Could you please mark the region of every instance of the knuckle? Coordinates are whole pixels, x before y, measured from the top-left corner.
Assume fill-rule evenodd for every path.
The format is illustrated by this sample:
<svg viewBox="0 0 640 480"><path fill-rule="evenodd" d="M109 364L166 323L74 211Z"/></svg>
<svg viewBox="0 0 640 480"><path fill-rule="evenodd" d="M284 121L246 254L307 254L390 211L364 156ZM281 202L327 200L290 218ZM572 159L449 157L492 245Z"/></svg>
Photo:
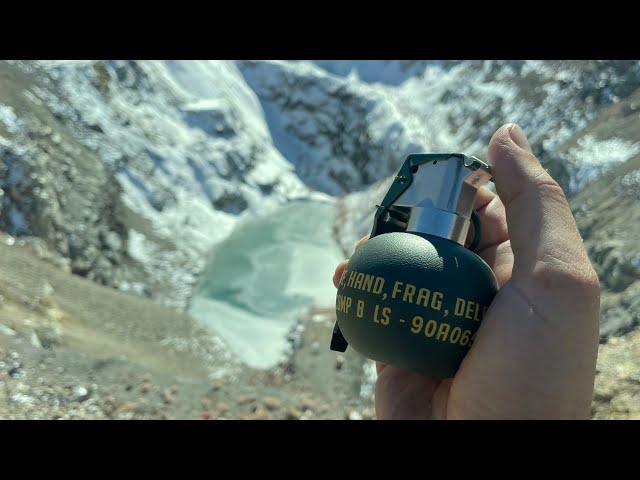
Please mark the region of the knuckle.
<svg viewBox="0 0 640 480"><path fill-rule="evenodd" d="M539 170L532 181L533 186L540 190L545 191L548 195L561 197L562 199L566 198L564 190L561 186L549 173L549 172L540 165ZM526 155L532 160L537 158L531 153L527 152Z"/></svg>
<svg viewBox="0 0 640 480"><path fill-rule="evenodd" d="M538 177L536 184L539 190L544 191L547 196L558 198L556 199L566 201L566 196L564 191L560 184L554 179L545 171L545 175Z"/></svg>
<svg viewBox="0 0 640 480"><path fill-rule="evenodd" d="M535 177L531 184L531 189L535 191L535 196L540 196L547 202L564 208L570 210L568 201L564 190L560 184L543 169L542 169L540 174Z"/></svg>

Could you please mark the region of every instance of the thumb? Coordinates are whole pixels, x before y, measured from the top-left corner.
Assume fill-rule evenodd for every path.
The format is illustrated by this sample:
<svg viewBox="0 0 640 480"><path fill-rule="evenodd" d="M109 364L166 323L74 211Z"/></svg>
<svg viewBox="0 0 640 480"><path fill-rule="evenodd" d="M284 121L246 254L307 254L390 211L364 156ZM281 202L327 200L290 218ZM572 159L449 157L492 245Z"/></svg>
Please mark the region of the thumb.
<svg viewBox="0 0 640 480"><path fill-rule="evenodd" d="M528 279L539 277L538 273L551 271L580 277L583 273L590 277L592 268L585 250L576 224L563 191L561 187L542 166L531 150L525 134L517 124L508 124L498 129L491 139L488 152L488 160L491 165L497 193L505 206L508 230L514 257L514 266L512 278L524 277ZM548 278L539 279L549 287Z"/></svg>

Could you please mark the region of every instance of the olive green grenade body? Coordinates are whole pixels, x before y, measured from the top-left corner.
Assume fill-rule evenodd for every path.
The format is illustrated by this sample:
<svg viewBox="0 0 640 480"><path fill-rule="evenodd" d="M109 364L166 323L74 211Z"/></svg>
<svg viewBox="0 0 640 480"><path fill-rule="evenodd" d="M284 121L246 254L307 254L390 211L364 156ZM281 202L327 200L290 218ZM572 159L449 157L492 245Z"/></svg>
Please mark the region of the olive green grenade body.
<svg viewBox="0 0 640 480"><path fill-rule="evenodd" d="M368 358L438 378L450 378L455 374L471 345L485 313L498 290L497 280L489 266L475 253L464 245L469 227L473 221L475 237L472 248L479 242L480 225L472 210L476 189L491 178L488 166L476 158L458 154L421 154L408 157L377 212L370 240L360 246L349 260L338 287L336 302L337 319L331 346L333 350L343 351L350 345Z"/></svg>

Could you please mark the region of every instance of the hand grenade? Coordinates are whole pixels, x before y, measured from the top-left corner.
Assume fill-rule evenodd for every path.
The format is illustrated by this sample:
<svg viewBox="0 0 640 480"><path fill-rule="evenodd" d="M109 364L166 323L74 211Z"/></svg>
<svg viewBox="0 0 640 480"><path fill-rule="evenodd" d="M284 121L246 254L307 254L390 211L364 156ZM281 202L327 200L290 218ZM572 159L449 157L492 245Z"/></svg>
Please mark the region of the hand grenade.
<svg viewBox="0 0 640 480"><path fill-rule="evenodd" d="M349 344L368 358L437 378L450 378L455 374L472 344L483 317L498 290L498 283L491 269L474 251L480 241L481 226L473 205L477 190L491 179L490 167L480 159L459 153L413 154L408 156L375 214L370 240L360 246L349 260L337 290L336 307L337 318L330 349L344 352ZM474 240L465 248L465 241L471 227Z"/></svg>

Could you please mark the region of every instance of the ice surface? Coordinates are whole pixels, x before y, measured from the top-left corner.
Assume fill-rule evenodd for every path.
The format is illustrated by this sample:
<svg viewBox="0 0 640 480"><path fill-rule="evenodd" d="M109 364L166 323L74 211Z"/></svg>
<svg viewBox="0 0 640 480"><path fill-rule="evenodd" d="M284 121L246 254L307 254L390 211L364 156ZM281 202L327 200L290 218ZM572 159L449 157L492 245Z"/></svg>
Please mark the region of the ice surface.
<svg viewBox="0 0 640 480"><path fill-rule="evenodd" d="M286 335L292 328L300 313L310 306L331 307L335 300L335 291L331 279L336 265L343 257L331 234L334 211L333 202L299 201L278 208L266 215L250 218L243 222L223 241L216 246L189 309L189 313L214 328L238 355L252 367L266 368L278 362L287 348Z"/></svg>

